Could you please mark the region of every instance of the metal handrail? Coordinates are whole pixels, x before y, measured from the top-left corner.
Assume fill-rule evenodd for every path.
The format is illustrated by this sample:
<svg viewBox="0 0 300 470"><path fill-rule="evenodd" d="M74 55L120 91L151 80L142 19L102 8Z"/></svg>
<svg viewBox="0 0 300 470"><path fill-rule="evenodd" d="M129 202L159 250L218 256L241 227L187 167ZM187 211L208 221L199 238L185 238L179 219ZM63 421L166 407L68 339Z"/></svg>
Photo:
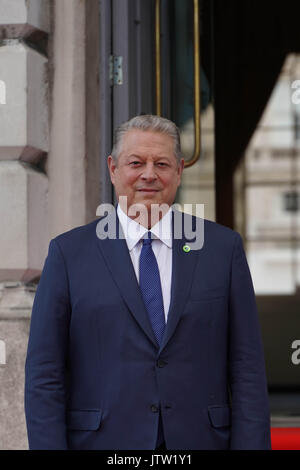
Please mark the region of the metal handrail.
<svg viewBox="0 0 300 470"><path fill-rule="evenodd" d="M193 0L194 6L194 141L195 139L193 156L189 160L185 160L185 167L189 167L195 164L199 158L201 153L201 92L200 69L200 35L199 12L199 0ZM161 98L162 100L161 83L161 37L160 39L161 31L161 0L156 0L155 7L155 64L156 68L155 72L156 80L156 114L160 117L162 113Z"/></svg>

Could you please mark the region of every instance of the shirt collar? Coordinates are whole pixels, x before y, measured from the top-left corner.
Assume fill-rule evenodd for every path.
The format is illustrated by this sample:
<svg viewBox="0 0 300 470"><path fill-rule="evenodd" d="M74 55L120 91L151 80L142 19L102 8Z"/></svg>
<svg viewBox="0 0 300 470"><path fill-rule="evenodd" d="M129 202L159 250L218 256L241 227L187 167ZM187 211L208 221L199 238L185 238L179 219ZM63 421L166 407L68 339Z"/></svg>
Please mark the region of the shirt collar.
<svg viewBox="0 0 300 470"><path fill-rule="evenodd" d="M130 252L134 247L144 236L148 231L145 227L129 217L125 213L118 203L117 210L117 214ZM160 239L164 243L170 248L172 248L172 212L171 207L166 214L149 230L153 235L153 239Z"/></svg>

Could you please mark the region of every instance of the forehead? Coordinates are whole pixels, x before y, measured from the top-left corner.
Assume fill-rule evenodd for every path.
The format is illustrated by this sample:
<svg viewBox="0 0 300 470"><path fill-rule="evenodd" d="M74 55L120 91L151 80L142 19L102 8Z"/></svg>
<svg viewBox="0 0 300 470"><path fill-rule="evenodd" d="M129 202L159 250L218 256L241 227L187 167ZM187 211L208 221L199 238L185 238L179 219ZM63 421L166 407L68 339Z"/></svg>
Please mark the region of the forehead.
<svg viewBox="0 0 300 470"><path fill-rule="evenodd" d="M126 154L137 151L141 152L160 153L168 155L174 155L174 141L172 137L167 134L155 131L145 131L137 129L130 129L123 137L121 143L121 153Z"/></svg>

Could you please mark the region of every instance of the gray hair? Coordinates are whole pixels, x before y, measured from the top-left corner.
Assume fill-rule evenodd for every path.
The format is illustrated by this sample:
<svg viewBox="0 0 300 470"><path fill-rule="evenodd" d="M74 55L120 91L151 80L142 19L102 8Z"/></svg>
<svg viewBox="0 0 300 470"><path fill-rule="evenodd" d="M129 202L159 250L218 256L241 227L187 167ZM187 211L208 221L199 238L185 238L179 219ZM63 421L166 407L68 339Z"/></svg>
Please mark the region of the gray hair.
<svg viewBox="0 0 300 470"><path fill-rule="evenodd" d="M181 147L179 130L178 129L174 122L162 117L154 115L140 115L133 118L121 124L115 131L114 137L113 148L111 154L115 162L117 162L119 155L121 150L122 140L125 134L132 129L136 129L144 131L150 131L157 132L165 134L169 136L173 139L174 143L174 155L179 165L180 159L184 157L182 157Z"/></svg>

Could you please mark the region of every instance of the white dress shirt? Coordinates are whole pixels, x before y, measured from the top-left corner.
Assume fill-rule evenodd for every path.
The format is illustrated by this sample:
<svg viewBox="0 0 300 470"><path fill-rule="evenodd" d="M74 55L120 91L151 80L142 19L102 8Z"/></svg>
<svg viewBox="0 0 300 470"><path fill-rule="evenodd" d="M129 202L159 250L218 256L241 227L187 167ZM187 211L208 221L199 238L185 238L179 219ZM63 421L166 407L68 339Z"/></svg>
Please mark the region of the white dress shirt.
<svg viewBox="0 0 300 470"><path fill-rule="evenodd" d="M152 241L152 248L156 258L158 265L160 276L165 317L165 321L167 322L169 306L170 306L172 269L172 213L171 209L149 230L128 217L118 203L117 213L127 244L130 255L138 282L139 284L139 261L142 248L142 239L146 233L150 230L154 237Z"/></svg>

